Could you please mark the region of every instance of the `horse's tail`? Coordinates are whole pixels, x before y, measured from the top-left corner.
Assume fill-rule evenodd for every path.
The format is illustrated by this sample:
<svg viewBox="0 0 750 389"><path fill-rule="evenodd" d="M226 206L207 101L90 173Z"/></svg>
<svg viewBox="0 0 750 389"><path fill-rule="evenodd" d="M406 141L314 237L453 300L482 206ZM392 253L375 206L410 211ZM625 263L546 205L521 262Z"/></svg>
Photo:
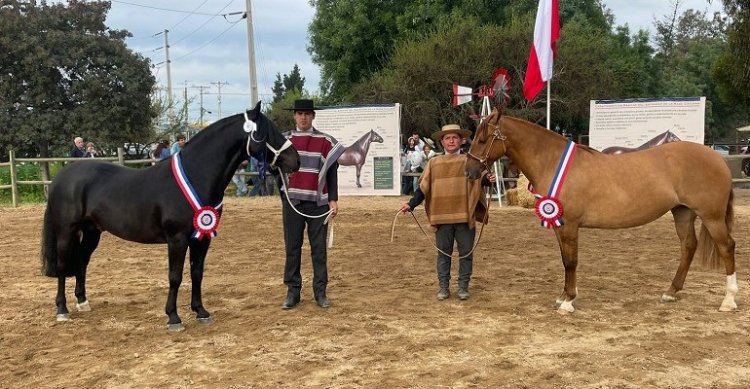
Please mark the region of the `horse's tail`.
<svg viewBox="0 0 750 389"><path fill-rule="evenodd" d="M698 243L699 256L701 261L701 265L713 270L722 268L724 264L719 255L717 245L711 237L704 223L702 223ZM729 197L726 208L725 219L727 230L727 234L731 234L733 226L734 213L733 210L733 191L730 191Z"/></svg>
<svg viewBox="0 0 750 389"><path fill-rule="evenodd" d="M78 273L82 265L80 252L81 244L77 236L70 240L70 246L67 251L66 255L62 257L63 262L61 264L58 249L58 237L53 227L53 218L51 208L48 202L43 221L41 247L41 271L43 275L50 277L57 277L61 275L68 277L74 276Z"/></svg>
<svg viewBox="0 0 750 389"><path fill-rule="evenodd" d="M46 209L43 221L41 247L41 270L43 275L51 277L57 277L58 275L57 263L58 259L57 246L57 238L52 225L50 205L48 205Z"/></svg>

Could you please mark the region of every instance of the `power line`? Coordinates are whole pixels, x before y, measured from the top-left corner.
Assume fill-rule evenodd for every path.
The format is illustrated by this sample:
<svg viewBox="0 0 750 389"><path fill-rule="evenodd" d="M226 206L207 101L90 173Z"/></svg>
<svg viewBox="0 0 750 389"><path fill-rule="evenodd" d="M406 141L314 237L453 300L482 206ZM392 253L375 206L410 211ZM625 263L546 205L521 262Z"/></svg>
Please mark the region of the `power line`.
<svg viewBox="0 0 750 389"><path fill-rule="evenodd" d="M146 8L159 10L163 11L181 13L185 13L194 15L215 16L224 16L220 13L213 14L211 13L205 13L192 11L188 11L172 9L163 8L146 5L117 0L111 0L111 2Z"/></svg>
<svg viewBox="0 0 750 389"><path fill-rule="evenodd" d="M191 16L196 14L197 10L203 6L208 0L204 0L204 1L189 13L186 15L179 21L176 24L169 28L169 30L172 30L183 22L188 18Z"/></svg>
<svg viewBox="0 0 750 389"><path fill-rule="evenodd" d="M175 60L179 60L187 57L202 49L203 48L212 43L218 39L227 32L239 22L239 19L238 21L233 23L226 29L219 34L217 36L201 45L195 49L179 57L174 59Z"/></svg>
<svg viewBox="0 0 750 389"><path fill-rule="evenodd" d="M206 20L206 21L191 32L177 40L172 44L176 44L186 39L191 36L195 33L200 30L207 24L215 18L215 17L219 15L217 14ZM226 5L219 10L220 12L227 8L234 0L230 0ZM224 17L226 21L226 18L227 14L223 14Z"/></svg>

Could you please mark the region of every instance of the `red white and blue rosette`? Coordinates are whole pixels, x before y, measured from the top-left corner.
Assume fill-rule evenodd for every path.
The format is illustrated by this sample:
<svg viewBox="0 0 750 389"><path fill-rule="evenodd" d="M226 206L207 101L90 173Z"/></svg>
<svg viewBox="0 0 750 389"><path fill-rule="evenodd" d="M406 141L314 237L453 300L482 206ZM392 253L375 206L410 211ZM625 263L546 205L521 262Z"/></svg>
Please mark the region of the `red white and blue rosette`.
<svg viewBox="0 0 750 389"><path fill-rule="evenodd" d="M216 236L216 230L218 229L220 218L220 214L216 208L209 206L204 206L195 212L193 220L193 224L195 231L192 237L199 240L206 236L212 238Z"/></svg>
<svg viewBox="0 0 750 389"><path fill-rule="evenodd" d="M187 176L181 163L181 156L179 151L172 158L172 171L179 188L194 211L193 220L193 226L195 230L191 237L200 240L206 237L211 239L217 235L217 231L220 219L220 211L223 205L221 201L215 206L204 206Z"/></svg>
<svg viewBox="0 0 750 389"><path fill-rule="evenodd" d="M561 227L564 223L562 219L563 211L562 205L558 199L548 196L538 197L535 206L536 215L541 219L541 225L547 228L553 227Z"/></svg>
<svg viewBox="0 0 750 389"><path fill-rule="evenodd" d="M563 184L565 180L572 161L577 149L575 143L569 140L566 145L551 184L548 196L543 196L539 194L534 194L536 198L535 209L537 215L541 220L541 225L547 228L556 227L560 227L565 223L562 218L563 212L563 208L559 198ZM533 184L529 183L529 191L534 192Z"/></svg>

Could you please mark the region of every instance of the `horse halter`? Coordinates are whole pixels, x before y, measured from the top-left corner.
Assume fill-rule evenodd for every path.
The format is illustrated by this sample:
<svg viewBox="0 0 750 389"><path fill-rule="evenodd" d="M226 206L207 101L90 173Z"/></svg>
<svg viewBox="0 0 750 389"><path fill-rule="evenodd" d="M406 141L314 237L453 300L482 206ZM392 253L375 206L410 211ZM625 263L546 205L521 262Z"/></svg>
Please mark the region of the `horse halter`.
<svg viewBox="0 0 750 389"><path fill-rule="evenodd" d="M246 146L246 151L248 156L251 156L250 147L251 141L259 144L264 142L263 140L257 140L254 135L258 130L257 124L248 118L246 111L244 114L245 122L242 128L249 134L248 139ZM272 166L276 167L275 163L282 152L292 146L291 142L288 138L281 147L277 150L266 141L265 144L269 150L273 152L274 156L270 164Z"/></svg>
<svg viewBox="0 0 750 389"><path fill-rule="evenodd" d="M489 129L490 125L492 128L492 137L490 140L489 144L485 149L484 154L480 157L476 156L470 151L467 153L468 157L473 158L485 167L485 169L489 170L489 167L487 163L490 151L491 151L495 140L499 140L503 141L503 145L505 149L504 141L508 138L500 132L500 125L493 125L488 122L485 122Z"/></svg>

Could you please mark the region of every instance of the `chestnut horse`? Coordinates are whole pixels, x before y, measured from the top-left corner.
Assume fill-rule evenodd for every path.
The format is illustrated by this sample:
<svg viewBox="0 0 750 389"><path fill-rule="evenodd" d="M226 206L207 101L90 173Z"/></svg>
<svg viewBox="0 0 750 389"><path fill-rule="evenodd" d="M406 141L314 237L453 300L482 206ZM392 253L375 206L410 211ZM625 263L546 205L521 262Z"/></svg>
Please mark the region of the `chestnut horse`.
<svg viewBox="0 0 750 389"><path fill-rule="evenodd" d="M656 220L668 211L672 212L677 233L681 243L680 263L671 284L661 298L662 303L676 301L676 294L682 287L697 248L702 262L717 269L723 261L726 273L726 293L719 311L731 311L737 309L734 297L738 290L735 269L735 243L730 235L733 219L733 195L731 175L727 165L719 154L704 145L680 140L639 151L615 155L607 155L585 146L578 145L558 193L564 224L555 230L565 274L563 293L557 301L558 313L565 314L574 312L573 304L577 295L576 276L579 228L617 229L639 226ZM536 190L545 191L552 183L568 141L562 136L537 125L517 118L502 116L496 107L478 128L467 159L466 175L474 180L497 159L505 154L515 162ZM701 217L700 245L696 237L694 223L696 217Z"/></svg>

